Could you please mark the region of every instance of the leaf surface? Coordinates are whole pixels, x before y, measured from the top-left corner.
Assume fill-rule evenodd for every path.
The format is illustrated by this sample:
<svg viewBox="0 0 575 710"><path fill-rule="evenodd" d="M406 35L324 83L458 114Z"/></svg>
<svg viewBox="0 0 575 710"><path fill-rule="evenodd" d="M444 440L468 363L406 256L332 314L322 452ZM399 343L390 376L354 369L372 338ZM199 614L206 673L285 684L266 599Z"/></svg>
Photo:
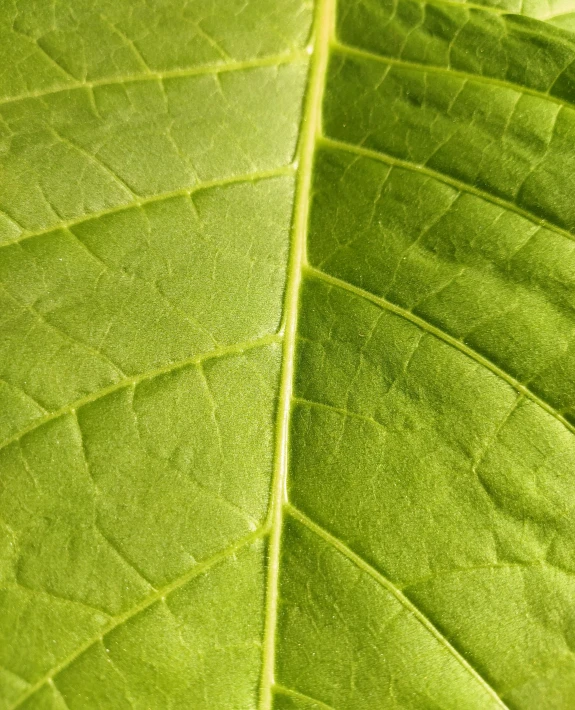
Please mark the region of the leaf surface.
<svg viewBox="0 0 575 710"><path fill-rule="evenodd" d="M406 0L268 0L38 3L4 1L0 15L0 53L7 70L0 79L0 709L53 710L202 708L224 710L571 708L575 700L575 342L575 44L568 2L483 4Z"/></svg>

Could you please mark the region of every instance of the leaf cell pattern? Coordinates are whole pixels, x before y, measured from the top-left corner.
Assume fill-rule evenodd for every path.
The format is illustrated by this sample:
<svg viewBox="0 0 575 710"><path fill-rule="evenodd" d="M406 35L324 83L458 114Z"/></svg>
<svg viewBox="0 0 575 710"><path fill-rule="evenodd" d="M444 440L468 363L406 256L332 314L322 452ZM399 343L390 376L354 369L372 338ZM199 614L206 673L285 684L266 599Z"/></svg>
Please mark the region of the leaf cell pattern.
<svg viewBox="0 0 575 710"><path fill-rule="evenodd" d="M138 710L194 708L209 710L568 709L575 702L575 250L575 7L570 0L533 0L467 3L444 0L214 0L36 2L4 0L0 22L0 122L0 710Z"/></svg>

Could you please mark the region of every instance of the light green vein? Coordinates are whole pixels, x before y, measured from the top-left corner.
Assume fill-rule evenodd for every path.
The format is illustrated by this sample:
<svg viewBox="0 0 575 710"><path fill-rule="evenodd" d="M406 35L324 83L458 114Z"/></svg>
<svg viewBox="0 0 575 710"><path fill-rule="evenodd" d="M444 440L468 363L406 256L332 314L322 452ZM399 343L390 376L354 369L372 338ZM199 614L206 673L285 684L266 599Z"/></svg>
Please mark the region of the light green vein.
<svg viewBox="0 0 575 710"><path fill-rule="evenodd" d="M0 451L13 443L18 441L26 435L51 421L68 414L72 414L82 407L86 405L127 387L134 386L145 380L149 380L175 371L188 366L198 365L207 361L228 356L240 355L250 350L281 342L282 338L279 334L271 334L256 340L234 344L224 347L183 360L115 382L109 386L92 393L44 416L33 420L29 425L13 435L0 444Z"/></svg>
<svg viewBox="0 0 575 710"><path fill-rule="evenodd" d="M163 599L187 583L238 552L244 547L255 542L266 534L266 527L242 538L230 546L204 561L199 563L186 573L153 593L142 600L123 614L116 617L106 626L102 630L100 634L89 639L47 673L28 689L10 709L14 710L21 706L25 701L69 666L92 646L116 629L157 602Z"/></svg>
<svg viewBox="0 0 575 710"><path fill-rule="evenodd" d="M575 240L575 236L569 231L532 213L509 201L501 198L448 175L425 166L391 156L379 150L368 149L357 145L337 140L323 136L320 142L327 148L332 150L341 151L367 158L410 171L419 173L444 183L462 192L472 194L485 201L494 204L503 209L514 212L536 225L557 233L572 241Z"/></svg>
<svg viewBox="0 0 575 710"><path fill-rule="evenodd" d="M531 88L524 85L500 79L486 75L476 74L431 64L424 64L404 59L382 55L336 41L333 45L333 50L351 57L384 64L421 72L432 73L459 78L468 81L482 83L527 95L533 96L541 100L552 102L569 109L574 110L573 104L558 97L553 96L546 92Z"/></svg>
<svg viewBox="0 0 575 710"><path fill-rule="evenodd" d="M307 399L300 397L293 397L291 402L306 407L320 409L339 414L345 418L350 418L365 422L371 425L381 429L386 433L388 432L384 425L379 422L375 419L365 415L340 407L325 403Z"/></svg>
<svg viewBox="0 0 575 710"><path fill-rule="evenodd" d="M421 3L423 5L433 5L453 7L465 10L475 10L483 12L484 11L498 15L513 14L508 11L503 9L488 5L482 5L478 3L466 2L467 1L458 2L447 0L427 0Z"/></svg>
<svg viewBox="0 0 575 710"><path fill-rule="evenodd" d="M339 552L361 570L367 574L393 595L409 613L413 615L439 643L443 645L446 649L475 679L498 705L503 710L509 710L506 705L494 689L455 648L449 641L417 607L386 577L369 564L365 560L350 549L347 545L313 521L306 515L290 504L285 509L290 515Z"/></svg>
<svg viewBox="0 0 575 710"><path fill-rule="evenodd" d="M299 293L303 267L306 255L306 240L310 208L313 165L317 139L321 131L321 113L329 53L329 44L334 32L335 12L335 0L319 0L316 6L313 31L312 58L306 100L303 114L298 152L298 170L295 195L289 268L284 309L284 347L275 441L274 474L269 513L269 522L271 530L269 547L262 671L260 691L260 710L271 710L273 702L272 687L275 681L275 645L277 618L279 574L283 505L286 500L286 481L288 469L288 444L290 415L294 376Z"/></svg>
<svg viewBox="0 0 575 710"><path fill-rule="evenodd" d="M559 18L569 17L575 15L575 11L574 10L570 10L570 11L553 14L548 15L539 19L546 21L544 22L548 22L551 20L556 20Z"/></svg>
<svg viewBox="0 0 575 710"><path fill-rule="evenodd" d="M534 393L525 385L504 370L460 340L454 337L420 317L409 311L381 297L376 296L370 292L328 274L313 267L305 267L308 274L337 288L348 291L356 296L367 300L384 309L394 313L433 335L466 355L505 381L517 391L530 399L558 421L571 432L575 434L575 426L572 424L549 403Z"/></svg>
<svg viewBox="0 0 575 710"><path fill-rule="evenodd" d="M293 163L270 170L255 172L202 182L192 186L141 198L117 205L108 209L79 217L75 219L57 223L43 230L25 232L14 239L0 244L0 249L14 245L26 240L64 230L68 230L83 223L95 221L110 215L141 208L149 204L166 201L173 198L182 197L188 197L200 192L220 187L224 187L236 184L261 181L278 177L295 175L295 167Z"/></svg>
<svg viewBox="0 0 575 710"><path fill-rule="evenodd" d="M534 29L534 24L523 23L521 27L521 33L538 38L542 36L546 37L550 37L556 42L566 47L571 50L575 48L573 42L566 38L565 32L547 21L563 15L561 14L556 16L552 15L544 17L538 17L504 8L499 8L492 5L484 4L477 2L468 2L465 0L458 2L455 0L420 0L421 6L431 5L432 6L454 8L500 16L504 21L507 17L514 18L520 18L534 21L538 23L537 30ZM571 12L566 12L565 15L574 14ZM520 3L523 7L525 2Z"/></svg>
<svg viewBox="0 0 575 710"><path fill-rule="evenodd" d="M54 679L49 679L48 684L52 689L57 698L59 698L63 704L66 710L71 710L69 706L64 697L59 689L56 685Z"/></svg>
<svg viewBox="0 0 575 710"><path fill-rule="evenodd" d="M304 49L285 54L273 55L247 60L223 63L207 64L186 69L178 69L161 72L148 72L126 76L110 77L91 81L70 83L54 87L48 90L42 90L5 98L0 101L0 106L30 99L40 98L59 93L81 89L92 89L98 87L117 85L154 80L159 81L175 78L181 78L230 72L237 72L256 68L274 67L306 60L310 57Z"/></svg>
<svg viewBox="0 0 575 710"><path fill-rule="evenodd" d="M281 694L305 701L307 703L315 704L320 710L334 710L333 707L304 693L276 684L273 689L276 694Z"/></svg>

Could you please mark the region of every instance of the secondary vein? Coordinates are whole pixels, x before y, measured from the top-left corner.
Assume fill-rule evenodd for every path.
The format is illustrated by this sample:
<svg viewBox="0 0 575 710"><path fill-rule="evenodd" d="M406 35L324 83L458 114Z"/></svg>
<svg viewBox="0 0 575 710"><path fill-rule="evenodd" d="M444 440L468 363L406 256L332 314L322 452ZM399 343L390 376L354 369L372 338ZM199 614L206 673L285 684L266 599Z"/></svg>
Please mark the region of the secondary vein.
<svg viewBox="0 0 575 710"><path fill-rule="evenodd" d="M309 704L310 703L314 704L323 710L335 710L333 707L315 698L296 690L279 685L275 685L274 688L275 693L289 696L304 701Z"/></svg>
<svg viewBox="0 0 575 710"><path fill-rule="evenodd" d="M291 251L284 310L284 338L283 361L277 420L274 476L269 515L270 532L263 658L260 699L260 710L271 710L273 699L273 686L275 682L275 652L280 558L283 509L286 502L286 483L288 467L288 445L290 412L294 378L294 366L297 331L297 318L300 284L306 257L306 239L309 219L313 164L317 139L321 131L321 111L329 54L330 42L334 33L335 7L334 0L319 0L314 21L312 52L308 90L301 127L293 221Z"/></svg>
<svg viewBox="0 0 575 710"><path fill-rule="evenodd" d="M375 150L351 143L322 136L320 140L322 145L331 150L343 152L374 160L399 168L424 175L455 188L459 191L474 195L480 199L498 206L503 209L517 214L536 225L563 236L571 241L575 241L575 236L568 230L555 223L540 217L534 213L508 200L456 178L427 166L392 156L379 149Z"/></svg>
<svg viewBox="0 0 575 710"><path fill-rule="evenodd" d="M462 341L456 338L417 315L381 297L311 266L307 266L307 270L310 275L327 283L332 286L349 292L399 316L411 322L423 330L435 336L466 355L505 381L518 392L530 399L558 421L572 433L575 433L575 426L548 402L537 395L526 386L511 375Z"/></svg>
<svg viewBox="0 0 575 710"><path fill-rule="evenodd" d="M443 645L446 649L475 679L502 710L510 710L495 690L456 649L450 642L418 608L386 577L353 551L346 544L316 523L301 511L289 504L288 510L289 514L316 535L321 538L349 560L357 567L375 580L392 594L408 612L416 618L437 641Z"/></svg>
<svg viewBox="0 0 575 710"><path fill-rule="evenodd" d="M250 350L281 342L280 337L274 333L255 340L232 344L228 346L224 346L180 361L174 362L156 369L139 373L131 377L122 379L106 387L91 393L43 416L33 419L30 424L16 432L11 436L0 443L0 451L45 424L68 414L72 414L82 407L124 388L136 385L145 380L149 380L189 366L199 365L207 361L223 357L240 355Z"/></svg>
<svg viewBox="0 0 575 710"><path fill-rule="evenodd" d="M335 42L332 48L341 54L354 58L421 72L457 77L466 81L482 83L526 95L533 96L538 99L551 102L572 110L574 107L572 102L553 95L546 91L530 87L526 85L484 74L474 73L436 64L418 62L400 57L389 56L340 42Z"/></svg>
<svg viewBox="0 0 575 710"><path fill-rule="evenodd" d="M154 80L159 81L228 72L234 72L257 68L273 67L305 60L305 51L297 50L293 52L244 60L201 65L183 69L167 70L163 72L147 72L125 76L108 77L89 81L78 81L56 86L50 89L37 91L0 99L0 106L30 99L41 98L55 94L80 89L86 89Z"/></svg>
<svg viewBox="0 0 575 710"><path fill-rule="evenodd" d="M69 230L76 226L101 219L114 214L142 208L149 204L166 201L173 198L182 197L190 197L197 193L220 187L224 188L236 184L251 183L283 176L290 176L294 174L294 165L288 164L265 171L260 171L237 175L201 182L191 186L134 199L126 203L122 203L94 213L88 214L69 220L56 223L44 229L36 231L24 231L17 237L8 241L0 243L0 250L33 238L54 233L63 230Z"/></svg>
<svg viewBox="0 0 575 710"><path fill-rule="evenodd" d="M14 710L22 706L24 702L68 667L78 658L96 643L103 640L106 636L155 603L166 597L184 585L240 551L244 547L254 543L265 535L266 529L262 528L230 544L228 548L220 551L211 557L198 563L183 575L163 587L158 589L122 614L113 618L111 622L103 628L100 634L87 640L84 644L80 645L74 652L52 668L26 691L10 709Z"/></svg>

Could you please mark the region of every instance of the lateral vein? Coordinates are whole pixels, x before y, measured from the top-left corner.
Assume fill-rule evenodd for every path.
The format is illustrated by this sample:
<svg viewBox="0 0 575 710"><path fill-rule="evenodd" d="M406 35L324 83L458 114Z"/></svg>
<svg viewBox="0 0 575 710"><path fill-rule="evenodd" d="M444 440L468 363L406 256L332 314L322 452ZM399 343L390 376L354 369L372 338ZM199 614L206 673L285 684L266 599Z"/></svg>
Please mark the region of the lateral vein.
<svg viewBox="0 0 575 710"><path fill-rule="evenodd" d="M311 696L296 690L277 684L274 687L275 693L285 695L316 704L320 708L323 710L335 710L333 707Z"/></svg>
<svg viewBox="0 0 575 710"><path fill-rule="evenodd" d="M74 227L87 222L96 221L109 215L140 208L152 203L161 202L178 197L189 197L199 192L219 187L226 187L234 184L255 182L277 177L294 175L295 170L293 165L286 165L266 171L255 172L202 182L192 186L176 190L139 198L95 213L89 214L70 220L57 223L45 229L34 231L25 231L14 239L0 243L0 249L9 247L31 238L49 234L63 230L70 230Z"/></svg>
<svg viewBox="0 0 575 710"><path fill-rule="evenodd" d="M360 556L351 550L346 544L319 525L305 514L289 503L286 508L286 512L339 552L357 567L371 577L391 593L410 614L436 638L447 650L476 680L498 705L501 710L510 710L495 690L456 649L450 642L435 626L402 592L393 582L373 567Z"/></svg>
<svg viewBox="0 0 575 710"><path fill-rule="evenodd" d="M530 95L543 100L551 102L572 110L574 109L573 103L552 95L547 92L531 88L525 85L512 82L487 75L475 74L468 71L458 70L431 64L425 64L400 58L383 55L367 50L340 42L336 42L333 46L334 50L351 57L417 71L426 72L461 78L467 81L482 83L513 91L523 95Z"/></svg>
<svg viewBox="0 0 575 710"><path fill-rule="evenodd" d="M541 227L557 233L572 241L575 241L575 236L568 230L554 223L539 217L535 214L524 209L514 203L481 189L426 166L391 156L380 150L375 150L323 136L319 139L321 144L330 149L349 153L377 161L413 172L421 173L446 184L462 192L466 192L509 211L513 212Z"/></svg>
<svg viewBox="0 0 575 710"><path fill-rule="evenodd" d="M164 72L147 72L127 76L111 77L82 82L72 82L49 89L36 92L31 92L12 97L8 97L0 100L0 106L29 99L42 98L50 95L78 89L89 89L98 87L154 80L159 81L175 78L181 78L246 70L256 68L273 67L305 60L307 56L304 50L299 50L294 52L277 55L273 55L240 61L222 62L183 69L168 70Z"/></svg>
<svg viewBox="0 0 575 710"><path fill-rule="evenodd" d="M0 451L45 424L67 414L72 414L82 407L124 388L136 385L145 380L151 379L183 368L187 366L198 365L208 360L229 356L240 355L249 350L281 342L281 336L274 334L255 340L231 345L211 351L149 371L116 382L107 387L92 393L44 416L35 419L26 427L17 432L0 444Z"/></svg>
<svg viewBox="0 0 575 710"><path fill-rule="evenodd" d="M101 633L91 638L81 645L75 651L54 667L27 690L11 708L13 710L22 706L26 700L39 690L43 685L52 681L57 675L68 667L91 647L113 631L155 603L161 600L187 583L238 552L244 547L253 543L264 536L266 532L265 527L240 539L224 550L217 553L208 559L199 563L186 573L162 588L157 589L154 593L146 597L123 614L113 619L108 625L103 628Z"/></svg>
<svg viewBox="0 0 575 710"><path fill-rule="evenodd" d="M563 415L550 404L531 391L526 385L520 382L510 374L500 368L491 361L461 341L440 329L419 316L381 297L376 296L370 292L310 266L305 267L310 275L335 287L350 292L356 296L362 298L411 322L420 328L435 336L466 355L505 381L516 391L530 399L558 421L571 432L575 434L575 425L571 424Z"/></svg>

